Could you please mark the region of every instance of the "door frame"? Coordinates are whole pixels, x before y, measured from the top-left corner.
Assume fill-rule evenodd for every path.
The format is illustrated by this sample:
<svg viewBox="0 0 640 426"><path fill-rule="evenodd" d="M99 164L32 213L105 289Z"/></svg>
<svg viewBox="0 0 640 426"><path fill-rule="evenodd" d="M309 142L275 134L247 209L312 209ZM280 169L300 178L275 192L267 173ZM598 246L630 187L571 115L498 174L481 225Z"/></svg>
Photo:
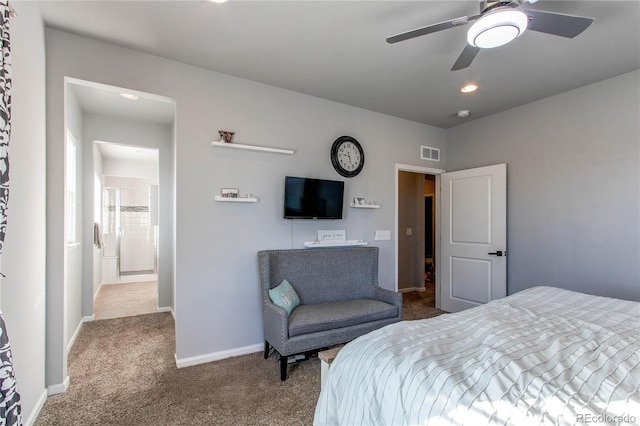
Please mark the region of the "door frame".
<svg viewBox="0 0 640 426"><path fill-rule="evenodd" d="M436 207L434 220L436 220L435 236L435 249L436 259L440 258L440 175L447 170L404 164L395 163L395 182L394 186L395 196L395 212L394 225L395 233L398 234L399 218L399 172L405 172L434 175L436 180L435 187L435 197ZM394 246L394 271L395 291L398 291L399 286L398 267L398 257L399 235L396 235ZM438 272L436 267L435 274L435 307L440 308L440 281Z"/></svg>

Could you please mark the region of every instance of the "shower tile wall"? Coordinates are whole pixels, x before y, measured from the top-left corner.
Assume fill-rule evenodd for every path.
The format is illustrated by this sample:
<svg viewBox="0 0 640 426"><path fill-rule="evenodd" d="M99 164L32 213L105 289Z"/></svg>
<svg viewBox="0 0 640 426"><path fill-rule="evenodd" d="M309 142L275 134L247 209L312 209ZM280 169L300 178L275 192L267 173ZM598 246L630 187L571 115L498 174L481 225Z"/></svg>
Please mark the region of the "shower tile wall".
<svg viewBox="0 0 640 426"><path fill-rule="evenodd" d="M155 269L154 235L150 220L148 187L146 190L121 188L120 195L121 202L120 213L121 236L120 255L120 271L121 275L128 273L152 273Z"/></svg>

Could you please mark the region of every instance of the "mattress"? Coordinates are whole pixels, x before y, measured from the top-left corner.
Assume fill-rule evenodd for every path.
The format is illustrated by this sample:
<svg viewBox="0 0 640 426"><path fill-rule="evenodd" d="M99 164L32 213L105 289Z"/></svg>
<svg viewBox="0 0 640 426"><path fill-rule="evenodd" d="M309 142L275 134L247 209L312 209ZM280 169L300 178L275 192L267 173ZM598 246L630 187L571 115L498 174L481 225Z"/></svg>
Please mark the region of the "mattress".
<svg viewBox="0 0 640 426"><path fill-rule="evenodd" d="M348 344L338 353L325 380L316 408L314 425L521 425L546 424L571 425L583 423L636 424L640 421L640 303L588 295L551 287L535 287L466 311L423 320L396 323L362 336Z"/></svg>

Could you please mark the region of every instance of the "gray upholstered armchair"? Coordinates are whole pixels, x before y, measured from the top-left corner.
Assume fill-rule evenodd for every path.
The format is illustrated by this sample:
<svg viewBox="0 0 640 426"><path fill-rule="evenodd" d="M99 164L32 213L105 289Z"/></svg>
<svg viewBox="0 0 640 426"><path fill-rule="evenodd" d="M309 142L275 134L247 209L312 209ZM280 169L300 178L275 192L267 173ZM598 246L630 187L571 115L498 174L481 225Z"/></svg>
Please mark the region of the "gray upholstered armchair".
<svg viewBox="0 0 640 426"><path fill-rule="evenodd" d="M402 320L402 295L378 286L378 247L343 247L332 248L277 250L260 251L258 255L263 304L263 322L265 346L264 358L268 358L271 345L280 355L280 380L286 380L288 356L300 354L347 342L378 328ZM301 303L289 313L283 308L273 303L268 291L278 285L285 279L291 284Z"/></svg>

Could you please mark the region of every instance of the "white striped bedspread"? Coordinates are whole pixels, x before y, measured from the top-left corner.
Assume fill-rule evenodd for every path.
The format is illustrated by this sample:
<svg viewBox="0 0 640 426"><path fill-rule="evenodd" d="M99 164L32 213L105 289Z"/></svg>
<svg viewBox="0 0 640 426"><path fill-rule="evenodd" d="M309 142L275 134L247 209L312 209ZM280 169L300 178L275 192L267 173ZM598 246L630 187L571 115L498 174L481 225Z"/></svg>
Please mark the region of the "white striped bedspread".
<svg viewBox="0 0 640 426"><path fill-rule="evenodd" d="M314 425L519 425L638 424L640 420L640 303L587 295L550 287L535 287L466 311L424 320L400 322L369 333L347 344L339 353L332 364L323 386L315 412Z"/></svg>

